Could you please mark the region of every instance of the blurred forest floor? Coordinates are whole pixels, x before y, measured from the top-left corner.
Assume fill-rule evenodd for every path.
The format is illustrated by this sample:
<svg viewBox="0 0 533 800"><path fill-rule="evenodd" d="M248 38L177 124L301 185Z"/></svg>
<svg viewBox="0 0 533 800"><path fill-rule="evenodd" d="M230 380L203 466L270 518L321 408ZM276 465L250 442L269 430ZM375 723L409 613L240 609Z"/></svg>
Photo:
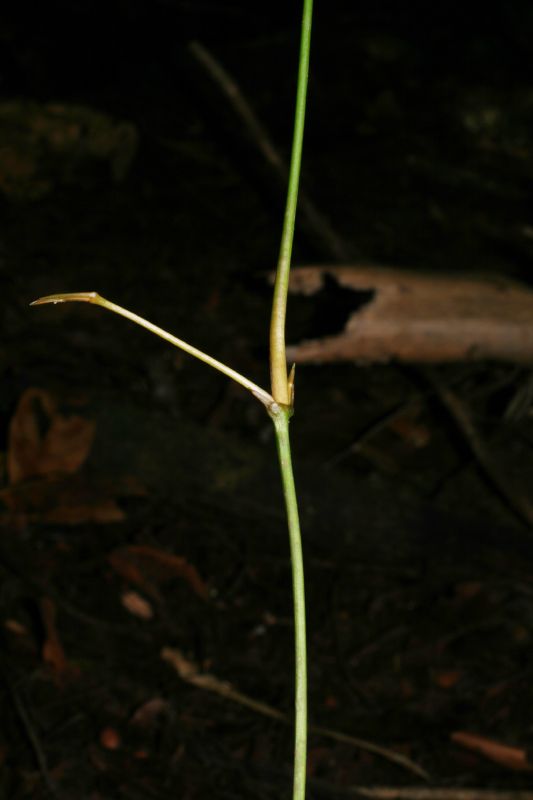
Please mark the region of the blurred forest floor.
<svg viewBox="0 0 533 800"><path fill-rule="evenodd" d="M95 290L217 357L266 387L270 289L265 275L275 265L284 199L282 186L221 91L190 52L195 38L232 74L285 158L290 143L299 10L277 3L257 13L244 4L137 3L127 10L119 3L107 5L104 23L95 4L60 5L27 28L22 10L4 13L0 147L2 330L0 573L2 798L278 798L291 792L292 727L253 708L254 701L291 715L293 674L292 606L288 547L271 424L259 404L221 377L137 328L98 309L75 305L29 309L29 301L52 292ZM311 723L364 742L310 733L308 798L358 796L356 787L413 787L413 799L526 796L532 769L533 537L527 519L533 471L532 379L528 365L480 362L441 366L328 364L298 367L292 433L304 533L308 612ZM431 10L337 2L317 9L302 187L333 227L351 263L384 265L446 275L497 275L532 285L533 78L530 51L533 13L525 2L470 21L458 3ZM288 339L292 342L341 330L349 310L335 292L321 304L314 297L290 300ZM308 223L297 232L295 264L325 264L339 260ZM58 36L54 12L70 25L71 37Z"/></svg>

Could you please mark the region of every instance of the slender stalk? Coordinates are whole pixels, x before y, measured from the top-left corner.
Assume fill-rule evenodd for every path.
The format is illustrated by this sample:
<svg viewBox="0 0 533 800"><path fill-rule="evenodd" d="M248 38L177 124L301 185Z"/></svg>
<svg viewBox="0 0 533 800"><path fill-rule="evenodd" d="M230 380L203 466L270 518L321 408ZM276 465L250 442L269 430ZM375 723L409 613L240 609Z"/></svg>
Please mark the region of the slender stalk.
<svg viewBox="0 0 533 800"><path fill-rule="evenodd" d="M288 287L298 194L305 116L309 61L313 0L304 0L301 36L295 118L287 199L273 298L270 331L270 364L272 395L277 403L289 406L291 402L287 378L285 347L285 327Z"/></svg>
<svg viewBox="0 0 533 800"><path fill-rule="evenodd" d="M269 410L275 426L277 447L286 507L290 542L294 613L295 659L295 728L294 749L293 800L304 800L305 796L307 752L307 670L304 574L302 547L297 500L292 465L289 434L289 422L291 411L274 403Z"/></svg>
<svg viewBox="0 0 533 800"><path fill-rule="evenodd" d="M272 395L275 401L268 409L274 424L286 509L290 543L293 593L295 641L295 725L293 791L293 800L305 800L307 749L307 677L306 620L303 557L297 500L290 449L289 420L292 414L294 371L287 375L285 339L285 327L288 289L300 173L306 105L313 0L304 0L294 129L287 199L273 298L270 332L270 366Z"/></svg>

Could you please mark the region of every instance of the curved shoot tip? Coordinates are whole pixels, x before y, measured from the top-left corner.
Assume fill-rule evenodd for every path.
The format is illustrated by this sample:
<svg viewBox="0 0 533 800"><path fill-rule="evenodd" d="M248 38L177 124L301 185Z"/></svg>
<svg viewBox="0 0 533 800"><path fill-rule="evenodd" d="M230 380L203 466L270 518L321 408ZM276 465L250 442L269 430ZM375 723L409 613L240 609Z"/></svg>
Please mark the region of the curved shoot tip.
<svg viewBox="0 0 533 800"><path fill-rule="evenodd" d="M49 304L55 304L69 302L83 302L101 304L103 299L97 292L77 292L75 293L63 293L50 295L39 298L30 303L30 306Z"/></svg>
<svg viewBox="0 0 533 800"><path fill-rule="evenodd" d="M94 304L122 316L148 330L173 345L195 357L232 379L250 391L268 408L274 401L270 394L242 375L221 362L146 320L138 315L104 298L96 292L77 292L75 293L63 293L50 295L39 298L31 303L32 306L39 305L72 302L84 302Z"/></svg>

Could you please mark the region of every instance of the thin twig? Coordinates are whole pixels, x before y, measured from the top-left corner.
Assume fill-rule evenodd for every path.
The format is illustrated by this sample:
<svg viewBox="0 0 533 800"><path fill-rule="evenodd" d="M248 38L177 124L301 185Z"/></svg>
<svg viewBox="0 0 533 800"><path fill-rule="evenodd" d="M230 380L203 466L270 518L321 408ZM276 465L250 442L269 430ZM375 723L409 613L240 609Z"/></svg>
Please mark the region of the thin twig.
<svg viewBox="0 0 533 800"><path fill-rule="evenodd" d="M161 658L172 666L184 681L201 689L212 692L224 698L248 708L255 712L286 724L292 724L290 719L286 714L271 706L242 693L235 689L230 683L223 681L208 673L201 673L193 662L185 658L181 652L175 648L165 647L161 652ZM366 740L351 736L331 729L318 726L310 726L308 730L329 739L350 745L362 750L376 754L417 775L425 780L429 780L429 775L423 768L408 758L390 749Z"/></svg>
<svg viewBox="0 0 533 800"><path fill-rule="evenodd" d="M286 163L275 147L264 126L258 118L233 77L227 71L207 48L198 41L194 41L189 44L189 51L217 85L225 96L242 123L264 159L285 185L288 178L289 171ZM320 241L325 251L329 257L339 261L348 261L353 255L350 249L306 193L300 188L298 204L299 211L305 219L307 226Z"/></svg>
<svg viewBox="0 0 533 800"><path fill-rule="evenodd" d="M51 796L58 797L57 787L51 777L49 770L46 756L38 734L33 724L22 700L17 690L3 668L1 670L5 682L8 689L8 693L32 751L36 762L44 783Z"/></svg>
<svg viewBox="0 0 533 800"><path fill-rule="evenodd" d="M350 788L349 793L355 797L368 798L375 800L533 800L533 791L514 791L473 788L453 787L440 788L436 787L361 787L355 786Z"/></svg>
<svg viewBox="0 0 533 800"><path fill-rule="evenodd" d="M482 473L503 500L509 509L520 522L526 524L529 528L533 528L533 506L525 496L518 492L516 488L503 472L498 468L476 428L466 407L455 393L437 377L433 371L429 369L425 371L428 378L435 389L441 402L450 415L464 438Z"/></svg>
<svg viewBox="0 0 533 800"><path fill-rule="evenodd" d="M396 406L392 410L386 411L379 419L374 422L369 424L350 445L327 460L324 464L324 469L330 469L336 466L354 453L364 452L364 445L379 434L397 419L412 410L420 407L421 399L421 395L418 395Z"/></svg>

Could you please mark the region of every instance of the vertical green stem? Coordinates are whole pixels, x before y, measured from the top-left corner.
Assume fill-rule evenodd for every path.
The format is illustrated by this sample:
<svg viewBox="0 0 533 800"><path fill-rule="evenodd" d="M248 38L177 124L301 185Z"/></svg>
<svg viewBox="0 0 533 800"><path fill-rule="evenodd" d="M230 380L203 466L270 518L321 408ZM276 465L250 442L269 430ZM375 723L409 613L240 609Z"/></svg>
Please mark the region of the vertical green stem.
<svg viewBox="0 0 533 800"><path fill-rule="evenodd" d="M270 331L270 365L272 394L276 402L288 406L291 402L287 378L285 346L285 327L288 286L298 193L304 128L309 62L313 0L304 0L295 118L287 200L273 298Z"/></svg>
<svg viewBox="0 0 533 800"><path fill-rule="evenodd" d="M288 289L300 173L307 91L313 0L303 0L303 10L296 105L294 129L287 199L273 298L270 331L270 367L273 402L268 409L274 423L289 529L293 586L296 667L295 676L295 734L293 800L305 800L307 745L307 703L306 626L303 561L300 528L290 449L289 430L289 419L292 413L293 397L287 374L285 339L285 327Z"/></svg>
<svg viewBox="0 0 533 800"><path fill-rule="evenodd" d="M293 788L293 800L304 800L305 794L307 750L307 672L304 574L302 548L297 500L292 467L289 434L289 420L291 413L288 409L272 404L270 411L275 427L277 445L289 530L293 588L296 674L295 679L295 734Z"/></svg>

